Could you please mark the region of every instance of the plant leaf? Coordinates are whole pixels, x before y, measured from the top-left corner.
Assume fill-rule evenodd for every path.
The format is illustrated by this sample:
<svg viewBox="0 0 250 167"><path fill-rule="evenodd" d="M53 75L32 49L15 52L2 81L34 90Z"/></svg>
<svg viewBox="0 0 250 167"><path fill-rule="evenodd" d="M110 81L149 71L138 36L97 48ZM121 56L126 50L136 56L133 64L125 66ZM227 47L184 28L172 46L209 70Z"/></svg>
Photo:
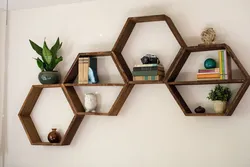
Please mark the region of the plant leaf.
<svg viewBox="0 0 250 167"><path fill-rule="evenodd" d="M61 46L59 37L58 36L56 43L52 46L51 51L52 54L55 59L57 57L57 53Z"/></svg>
<svg viewBox="0 0 250 167"><path fill-rule="evenodd" d="M32 47L37 53L37 55L38 53L41 57L43 53L43 49L31 40L29 40L30 43Z"/></svg>
<svg viewBox="0 0 250 167"><path fill-rule="evenodd" d="M37 63L38 67L42 70L40 71L44 71L44 65L43 61L39 58L36 58Z"/></svg>
<svg viewBox="0 0 250 167"><path fill-rule="evenodd" d="M52 54L48 47L46 43L46 41L44 41L43 50L43 56L45 60L46 63L50 66L52 59Z"/></svg>
<svg viewBox="0 0 250 167"><path fill-rule="evenodd" d="M59 62L63 61L63 57L61 55L58 59L57 57L55 61L55 67Z"/></svg>

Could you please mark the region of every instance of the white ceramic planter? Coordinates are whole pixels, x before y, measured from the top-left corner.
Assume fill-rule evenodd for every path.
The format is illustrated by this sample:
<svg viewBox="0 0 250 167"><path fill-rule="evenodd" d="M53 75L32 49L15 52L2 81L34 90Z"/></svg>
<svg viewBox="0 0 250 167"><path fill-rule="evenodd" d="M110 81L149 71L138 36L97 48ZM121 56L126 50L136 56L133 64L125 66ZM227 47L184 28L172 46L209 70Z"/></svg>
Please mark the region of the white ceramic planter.
<svg viewBox="0 0 250 167"><path fill-rule="evenodd" d="M228 102L224 101L221 101L217 100L212 102L214 102L214 111L217 113L223 113L226 108L226 103Z"/></svg>

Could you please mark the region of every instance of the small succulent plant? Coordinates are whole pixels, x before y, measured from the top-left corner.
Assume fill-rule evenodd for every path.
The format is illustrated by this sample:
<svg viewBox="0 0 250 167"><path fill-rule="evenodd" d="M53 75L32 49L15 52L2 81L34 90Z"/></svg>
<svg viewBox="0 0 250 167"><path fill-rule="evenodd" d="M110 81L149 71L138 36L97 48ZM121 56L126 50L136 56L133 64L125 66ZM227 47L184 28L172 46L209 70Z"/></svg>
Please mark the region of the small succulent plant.
<svg viewBox="0 0 250 167"><path fill-rule="evenodd" d="M225 87L220 85L216 85L216 87L212 90L210 92L207 98L213 101L217 100L222 101L227 101L225 102L229 101L232 95L231 90L227 87Z"/></svg>

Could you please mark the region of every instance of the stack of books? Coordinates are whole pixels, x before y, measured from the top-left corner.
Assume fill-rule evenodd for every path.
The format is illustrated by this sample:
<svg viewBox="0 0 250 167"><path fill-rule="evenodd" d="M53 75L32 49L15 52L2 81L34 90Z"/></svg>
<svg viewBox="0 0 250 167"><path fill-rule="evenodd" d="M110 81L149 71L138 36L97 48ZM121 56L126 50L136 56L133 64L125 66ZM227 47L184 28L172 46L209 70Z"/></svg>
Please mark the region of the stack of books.
<svg viewBox="0 0 250 167"><path fill-rule="evenodd" d="M220 78L220 68L214 68L212 69L199 69L197 75L197 79L200 80L207 80L205 79L212 80L219 80Z"/></svg>
<svg viewBox="0 0 250 167"><path fill-rule="evenodd" d="M93 57L80 57L78 61L78 83L81 84L87 84L98 83L99 80L97 74L97 58Z"/></svg>
<svg viewBox="0 0 250 167"><path fill-rule="evenodd" d="M206 69L199 69L197 75L197 80L221 80L228 79L228 75L227 62L227 58L226 51L224 50L220 50L222 51L218 51L218 68Z"/></svg>
<svg viewBox="0 0 250 167"><path fill-rule="evenodd" d="M135 65L133 68L133 73L132 71L133 76L133 80L136 81L140 81L157 80L161 80L163 79L165 74L163 65L158 64L143 64L141 65Z"/></svg>

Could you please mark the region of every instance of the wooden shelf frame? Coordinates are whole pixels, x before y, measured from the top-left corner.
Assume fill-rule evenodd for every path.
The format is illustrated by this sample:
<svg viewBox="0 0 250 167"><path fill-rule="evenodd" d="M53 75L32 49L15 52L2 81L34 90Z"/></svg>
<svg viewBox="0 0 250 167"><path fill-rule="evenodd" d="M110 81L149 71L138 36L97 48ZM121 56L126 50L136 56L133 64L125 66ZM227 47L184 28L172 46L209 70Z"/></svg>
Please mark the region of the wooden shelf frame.
<svg viewBox="0 0 250 167"><path fill-rule="evenodd" d="M123 66L125 62L120 61L117 57L119 57L112 51L104 51L100 52L93 52L79 53L75 59L71 67L65 77L63 83L64 85L73 84L78 74L78 61L80 57L103 57L110 56L115 64L125 84L126 82L127 84L128 79L123 67ZM92 86L92 84L87 84L86 86ZM112 84L113 83L109 83L107 84ZM82 86L85 86L84 83ZM110 85L106 85L108 86Z"/></svg>
<svg viewBox="0 0 250 167"><path fill-rule="evenodd" d="M79 115L74 114L74 115L71 122L64 135L62 138L60 143L55 143L43 142L41 139L32 119L30 115L31 115L33 109L41 93L44 88L61 88L61 84L58 84L54 85L36 85L32 86L27 97L26 98L24 103L18 115L21 122L23 126L31 144L34 145L54 146L58 146L69 145L73 139L73 138L79 127L84 117Z"/></svg>
<svg viewBox="0 0 250 167"><path fill-rule="evenodd" d="M155 16L132 17L128 18L112 50L113 51L95 52L79 53L73 63L61 84L47 85L33 85L30 90L29 94L28 94L18 115L28 137L30 142L32 145L55 146L69 145L73 139L85 115L113 116L117 116L135 84L165 84L168 88L179 106L186 116L231 116L248 88L250 84L250 79L249 75L232 50L228 45L224 44L201 45L195 46L187 46L171 19L165 15L153 15ZM122 54L122 52L136 24L144 22L153 22L156 21L165 21L168 26L181 47L174 60L167 71L164 80L160 81L133 81L132 74ZM53 144L48 142L43 142L40 137L38 132L30 115L41 93L44 88L61 88L70 105L74 115L70 124L60 143ZM229 80L217 80L195 81L174 81L180 72L186 61L192 52L197 52L210 51L212 50L227 50L227 56L233 60L239 68L244 78L242 79L232 79L231 74L231 70L229 72ZM223 114L209 113L198 114L192 113L190 109L175 86L188 85L222 84L231 84L233 83L243 83L236 95ZM101 57L110 55L123 79L124 83L109 83L87 84L80 84L74 83L78 73L78 61L79 57ZM92 113L86 112L74 88L76 86L121 86L122 88L117 98L108 113ZM231 61L228 61L228 67L231 69Z"/></svg>
<svg viewBox="0 0 250 167"><path fill-rule="evenodd" d="M188 116L231 116L248 88L250 84L250 79L249 75L232 50L228 45L224 44L213 44L209 45L203 45L184 47L181 48L178 53L171 65L165 77L165 81L166 85L170 91L177 103L180 107L185 115ZM219 84L233 84L236 83L240 83L242 84L232 102L228 105L226 111L222 114L210 114L206 113L202 114L196 114L192 113L192 112L177 89L176 86L187 85L196 85ZM228 78L230 79L224 80L207 80L201 81L203 80L197 81L175 81L186 61L192 52L200 52L211 51L213 50L226 50L228 58L228 64L227 64L229 69ZM243 75L244 79L232 79L231 64L231 57Z"/></svg>
<svg viewBox="0 0 250 167"><path fill-rule="evenodd" d="M150 16L134 17L129 17L126 22L114 46L112 50L115 54L120 62L122 62L122 65L124 72L127 76L128 82L129 82L133 84L155 84L153 83L160 84L157 82L152 82L144 81L146 82L140 81L141 82L133 81L133 79L132 73L130 70L122 54L122 52L133 30L137 23L153 22L164 21L170 29L170 30L181 47L187 47L186 43L185 42L174 24L170 17L169 17L165 15L154 15Z"/></svg>
<svg viewBox="0 0 250 167"><path fill-rule="evenodd" d="M86 115L106 116L117 116L119 113L122 107L129 95L134 86L134 84L125 84L122 88L117 98L111 108L107 113L93 112L85 112L84 106L83 105L74 87L72 86L62 86L67 99L72 109L75 114L83 116Z"/></svg>

